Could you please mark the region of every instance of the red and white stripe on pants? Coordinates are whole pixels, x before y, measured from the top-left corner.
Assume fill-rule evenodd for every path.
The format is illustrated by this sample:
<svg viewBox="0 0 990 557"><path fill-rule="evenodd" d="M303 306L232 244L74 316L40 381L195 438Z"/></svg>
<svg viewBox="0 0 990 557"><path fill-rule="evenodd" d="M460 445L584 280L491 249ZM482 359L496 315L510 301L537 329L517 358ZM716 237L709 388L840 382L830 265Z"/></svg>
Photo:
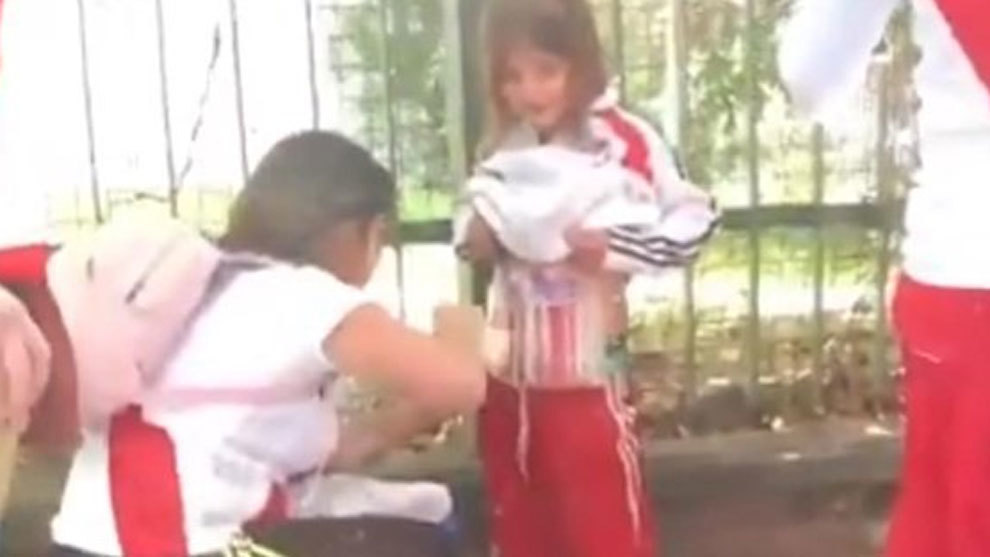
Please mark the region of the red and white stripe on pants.
<svg viewBox="0 0 990 557"><path fill-rule="evenodd" d="M893 311L900 338L906 373L907 429L901 486L888 540L887 557L990 557L990 290L951 289L927 286L903 276L898 287Z"/></svg>
<svg viewBox="0 0 990 557"><path fill-rule="evenodd" d="M641 452L631 427L631 417L609 388L597 387L555 389L531 387L521 390L493 377L489 382L486 402L480 414L479 431L489 514L490 536L501 557L653 557L656 553L655 526L641 471ZM529 433L525 440L520 434L523 413L527 416ZM520 443L527 443L527 450L520 451ZM525 455L523 464L516 457L520 454Z"/></svg>

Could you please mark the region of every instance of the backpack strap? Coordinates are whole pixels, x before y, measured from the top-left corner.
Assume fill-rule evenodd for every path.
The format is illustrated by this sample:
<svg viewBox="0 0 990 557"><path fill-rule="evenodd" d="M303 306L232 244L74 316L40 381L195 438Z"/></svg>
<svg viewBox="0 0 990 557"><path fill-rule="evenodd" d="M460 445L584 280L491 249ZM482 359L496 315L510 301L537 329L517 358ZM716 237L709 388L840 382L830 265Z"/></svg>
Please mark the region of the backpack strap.
<svg viewBox="0 0 990 557"><path fill-rule="evenodd" d="M206 405L268 406L306 401L317 396L323 386L323 381L310 381L306 382L284 383L265 387L195 388L180 388L148 393L143 398L141 405L169 411L183 411Z"/></svg>
<svg viewBox="0 0 990 557"><path fill-rule="evenodd" d="M266 406L299 402L310 399L318 394L324 384L323 380L287 382L263 387L199 387L159 389L154 386L147 386L139 401L141 405L171 411L183 411L210 404L254 406ZM189 326L211 305L239 274L263 269L274 264L273 260L250 253L224 253L221 258L202 299L188 320ZM188 335L192 327L186 326L184 335ZM183 337L175 346L182 346Z"/></svg>

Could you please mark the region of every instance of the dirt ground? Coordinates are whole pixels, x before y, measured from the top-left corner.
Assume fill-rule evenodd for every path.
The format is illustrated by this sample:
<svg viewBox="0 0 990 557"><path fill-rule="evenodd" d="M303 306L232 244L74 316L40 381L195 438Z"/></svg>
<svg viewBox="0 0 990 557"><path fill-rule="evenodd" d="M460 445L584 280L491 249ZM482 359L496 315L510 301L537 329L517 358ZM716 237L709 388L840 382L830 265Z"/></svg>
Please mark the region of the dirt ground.
<svg viewBox="0 0 990 557"><path fill-rule="evenodd" d="M647 447L648 476L658 512L665 557L876 557L882 542L886 515L896 479L897 437L856 422L828 422L784 433L751 433L658 443ZM65 458L24 453L3 527L3 556L31 557L45 554L48 521L56 506L66 466ZM423 457L398 459L382 472L388 476L427 477L448 480L455 492L471 556L483 557L486 546L481 495L476 465L436 453Z"/></svg>

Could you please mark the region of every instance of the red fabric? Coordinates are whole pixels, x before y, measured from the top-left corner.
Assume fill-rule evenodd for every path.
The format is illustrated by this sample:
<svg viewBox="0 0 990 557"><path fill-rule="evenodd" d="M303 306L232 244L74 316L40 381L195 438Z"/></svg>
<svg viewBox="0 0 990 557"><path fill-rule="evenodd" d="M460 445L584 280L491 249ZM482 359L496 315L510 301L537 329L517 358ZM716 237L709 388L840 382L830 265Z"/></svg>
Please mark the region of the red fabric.
<svg viewBox="0 0 990 557"><path fill-rule="evenodd" d="M48 245L30 245L11 248L0 248L0 283L11 284L42 284L46 282L46 264L53 249Z"/></svg>
<svg viewBox="0 0 990 557"><path fill-rule="evenodd" d="M937 289L902 277L894 303L894 315L901 341L906 373L904 386L907 403L907 429L901 486L888 540L887 557L985 557L990 555L990 359L986 356L990 342L990 290Z"/></svg>
<svg viewBox="0 0 990 557"><path fill-rule="evenodd" d="M615 108L603 111L600 115L613 131L625 144L627 150L622 162L625 167L637 173L650 183L654 182L655 174L651 162L650 146L642 133Z"/></svg>
<svg viewBox="0 0 990 557"><path fill-rule="evenodd" d="M504 382L490 378L486 401L479 418L480 438L488 505L490 537L502 557L653 557L657 554L652 513L640 476L636 474L630 487L618 448L623 434L611 413L603 389L529 389L526 394L529 426L526 474L521 471L517 461L520 425L519 392ZM629 506L629 493L638 507L641 526L637 534Z"/></svg>
<svg viewBox="0 0 990 557"><path fill-rule="evenodd" d="M18 295L25 304L47 340L51 349L51 371L45 391L33 410L31 424L22 439L23 443L38 448L66 452L73 451L79 441L79 423L76 393L76 376L72 350L58 308L44 283L27 285L10 285L11 291Z"/></svg>
<svg viewBox="0 0 990 557"><path fill-rule="evenodd" d="M118 536L125 557L159 557L188 555L184 526L181 487L177 471L174 447L166 431L144 421L138 407L131 407L112 418L109 436L109 466L111 497Z"/></svg>
<svg viewBox="0 0 990 557"><path fill-rule="evenodd" d="M990 92L990 0L935 0L958 41L969 58L981 80Z"/></svg>
<svg viewBox="0 0 990 557"><path fill-rule="evenodd" d="M45 391L32 413L32 422L22 440L25 444L63 452L73 450L79 441L75 372L72 352L59 311L46 285L45 270L52 248L46 245L29 245L19 247L0 249L0 284L11 291L21 299L42 331L52 350L52 371Z"/></svg>

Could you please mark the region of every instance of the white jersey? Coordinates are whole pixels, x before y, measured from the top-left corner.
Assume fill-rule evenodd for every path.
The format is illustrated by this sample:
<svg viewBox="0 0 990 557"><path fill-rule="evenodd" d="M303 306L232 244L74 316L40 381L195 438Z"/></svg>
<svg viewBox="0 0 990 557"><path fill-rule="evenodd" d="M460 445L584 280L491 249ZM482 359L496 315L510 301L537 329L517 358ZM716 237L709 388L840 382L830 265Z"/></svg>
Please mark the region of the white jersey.
<svg viewBox="0 0 990 557"><path fill-rule="evenodd" d="M985 213L990 205L990 94L935 0L911 0L914 10L914 36L923 54L914 78L921 103L918 119L921 147L922 167L917 176L918 186L910 192L905 220L907 234L903 248L905 271L915 279L935 286L990 289L990 252L983 243L990 235L990 220ZM872 50L881 38L889 19L902 0L798 0L780 43L780 72L798 108L813 114L822 115L863 79Z"/></svg>
<svg viewBox="0 0 990 557"><path fill-rule="evenodd" d="M130 411L118 416L106 431L85 431L83 444L74 460L60 510L53 523L53 538L59 544L101 555L147 554L199 554L219 551L242 526L277 504L279 516L292 516L297 510L294 497L306 483L293 483L319 469L336 444L337 416L327 392L335 375L334 364L323 355L323 340L352 310L368 301L363 293L314 268L280 265L237 275L200 314L164 375L162 388L258 388L280 383L312 381L315 386L311 399L290 403L262 405L205 405L179 411ZM153 519L123 509L148 509Z"/></svg>

